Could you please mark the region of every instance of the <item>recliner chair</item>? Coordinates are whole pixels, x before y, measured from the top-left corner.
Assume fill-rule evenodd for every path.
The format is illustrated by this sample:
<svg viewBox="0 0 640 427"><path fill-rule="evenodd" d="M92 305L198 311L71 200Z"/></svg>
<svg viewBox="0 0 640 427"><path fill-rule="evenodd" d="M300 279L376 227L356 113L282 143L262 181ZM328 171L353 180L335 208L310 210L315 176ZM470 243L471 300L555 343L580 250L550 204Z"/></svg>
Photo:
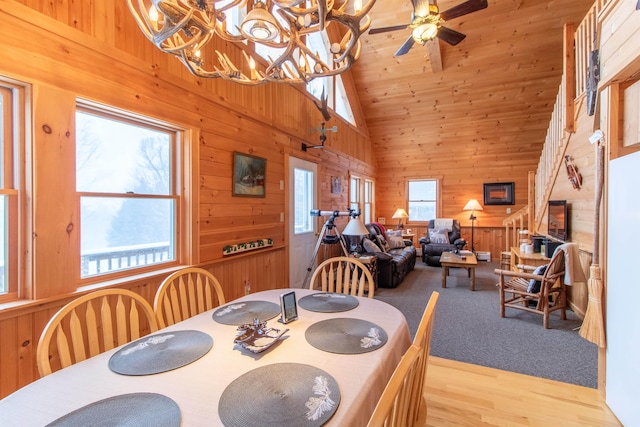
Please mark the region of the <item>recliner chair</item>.
<svg viewBox="0 0 640 427"><path fill-rule="evenodd" d="M440 261L440 257L443 252L458 250L463 249L466 245L466 240L461 237L461 230L459 220L453 219L452 230L447 233L448 239L448 243L432 242L429 236L429 230L435 230L434 226L435 220L429 220L427 235L418 240L422 247L422 261L427 264L433 266L441 266Z"/></svg>

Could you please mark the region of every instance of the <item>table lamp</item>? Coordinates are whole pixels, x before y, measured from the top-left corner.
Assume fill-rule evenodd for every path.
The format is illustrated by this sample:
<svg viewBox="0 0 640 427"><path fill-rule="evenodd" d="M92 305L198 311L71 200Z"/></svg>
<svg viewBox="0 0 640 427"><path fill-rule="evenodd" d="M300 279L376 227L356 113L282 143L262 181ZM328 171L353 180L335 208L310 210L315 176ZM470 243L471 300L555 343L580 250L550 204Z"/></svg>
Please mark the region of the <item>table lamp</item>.
<svg viewBox="0 0 640 427"><path fill-rule="evenodd" d="M395 212L392 217L392 218L397 219L399 220L398 225L398 230L402 230L404 227L402 223L402 220L409 217L405 209L400 208L395 211Z"/></svg>
<svg viewBox="0 0 640 427"><path fill-rule="evenodd" d="M362 245L362 237L370 234L369 232L362 222L356 217L352 217L347 224L343 230L342 234L346 236L353 236L357 237L357 244L355 249L356 253ZM349 249L353 249L353 247Z"/></svg>
<svg viewBox="0 0 640 427"><path fill-rule="evenodd" d="M472 227L471 250L475 255L474 238L474 222L477 218L474 214L476 209L480 211L484 209L482 207L476 199L470 199L464 207L463 210L467 211L471 210L471 214L469 218L472 222Z"/></svg>

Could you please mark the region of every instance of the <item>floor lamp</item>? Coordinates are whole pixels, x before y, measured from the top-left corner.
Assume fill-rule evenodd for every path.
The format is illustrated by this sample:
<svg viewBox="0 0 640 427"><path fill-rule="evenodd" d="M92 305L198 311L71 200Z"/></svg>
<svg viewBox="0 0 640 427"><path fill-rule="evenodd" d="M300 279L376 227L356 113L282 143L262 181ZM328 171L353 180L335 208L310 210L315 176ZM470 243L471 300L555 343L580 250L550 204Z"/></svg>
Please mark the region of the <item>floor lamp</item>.
<svg viewBox="0 0 640 427"><path fill-rule="evenodd" d="M464 207L463 210L467 211L471 211L471 214L469 218L472 222L472 229L471 250L475 255L474 238L474 222L477 218L475 215L475 211L477 210L481 211L483 208L476 199L470 199Z"/></svg>

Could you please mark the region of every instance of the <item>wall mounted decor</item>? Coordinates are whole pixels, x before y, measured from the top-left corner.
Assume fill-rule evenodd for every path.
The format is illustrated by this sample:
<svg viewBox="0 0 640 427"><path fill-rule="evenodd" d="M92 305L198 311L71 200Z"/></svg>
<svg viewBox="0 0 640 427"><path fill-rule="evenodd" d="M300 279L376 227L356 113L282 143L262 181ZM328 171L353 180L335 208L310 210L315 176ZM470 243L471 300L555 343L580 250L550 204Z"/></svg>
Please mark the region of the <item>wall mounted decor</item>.
<svg viewBox="0 0 640 427"><path fill-rule="evenodd" d="M341 178L339 177L332 177L332 193L334 194L338 194L342 193L342 185Z"/></svg>
<svg viewBox="0 0 640 427"><path fill-rule="evenodd" d="M484 183L484 205L511 205L515 204L515 199L514 182L510 182L506 183Z"/></svg>
<svg viewBox="0 0 640 427"><path fill-rule="evenodd" d="M565 163L567 171L568 177L574 189L581 189L582 179L581 175L578 171L577 167L569 155L565 155Z"/></svg>
<svg viewBox="0 0 640 427"><path fill-rule="evenodd" d="M233 165L233 172L232 195L244 197L265 197L266 159L246 154L234 152Z"/></svg>
<svg viewBox="0 0 640 427"><path fill-rule="evenodd" d="M244 252L262 248L269 247L273 245L273 241L270 237L265 239L260 239L256 241L240 243L223 247L223 255L229 255L241 252Z"/></svg>

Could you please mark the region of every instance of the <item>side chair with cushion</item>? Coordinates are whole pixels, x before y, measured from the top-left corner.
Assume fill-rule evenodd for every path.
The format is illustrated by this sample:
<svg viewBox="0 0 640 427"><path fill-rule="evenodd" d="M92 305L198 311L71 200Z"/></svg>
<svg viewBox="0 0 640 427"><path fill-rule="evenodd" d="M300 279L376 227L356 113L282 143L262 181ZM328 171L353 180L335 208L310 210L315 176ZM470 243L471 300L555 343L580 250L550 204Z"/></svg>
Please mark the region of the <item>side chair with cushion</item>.
<svg viewBox="0 0 640 427"><path fill-rule="evenodd" d="M372 275L366 266L355 258L345 257L334 257L326 260L317 266L311 278L309 289L314 289L317 287L324 292L334 292L353 295L354 296L364 296L366 291L368 291L368 297L373 299L374 295L375 283Z"/></svg>
<svg viewBox="0 0 640 427"><path fill-rule="evenodd" d="M226 303L221 285L215 276L205 269L194 267L188 267L177 271L168 276L161 284L156 293L154 304L154 309L160 329Z"/></svg>
<svg viewBox="0 0 640 427"><path fill-rule="evenodd" d="M158 330L152 307L142 296L131 291L123 289L105 289L86 294L66 304L49 321L42 332L37 348L37 364L39 372L42 377L91 357L140 338L141 332L152 333Z"/></svg>
<svg viewBox="0 0 640 427"><path fill-rule="evenodd" d="M371 427L410 427L414 425L413 420L412 399L416 392L417 394L415 378L420 368L422 349L412 344L402 357L385 388L366 426Z"/></svg>
<svg viewBox="0 0 640 427"><path fill-rule="evenodd" d="M440 258L443 252L448 252L458 250L462 250L466 245L466 240L461 237L461 228L459 220L443 219L433 219L428 222L427 234L418 240L422 247L422 261L431 266L441 266L440 262Z"/></svg>
<svg viewBox="0 0 640 427"><path fill-rule="evenodd" d="M545 329L549 329L549 316L552 311L561 310L561 319L566 320L566 289L564 281L565 271L565 251L556 249L548 265L535 267L531 266L522 266L524 271L516 271L496 269L495 273L499 275L500 315L505 318L505 307L517 309L539 314L543 316L543 324Z"/></svg>

